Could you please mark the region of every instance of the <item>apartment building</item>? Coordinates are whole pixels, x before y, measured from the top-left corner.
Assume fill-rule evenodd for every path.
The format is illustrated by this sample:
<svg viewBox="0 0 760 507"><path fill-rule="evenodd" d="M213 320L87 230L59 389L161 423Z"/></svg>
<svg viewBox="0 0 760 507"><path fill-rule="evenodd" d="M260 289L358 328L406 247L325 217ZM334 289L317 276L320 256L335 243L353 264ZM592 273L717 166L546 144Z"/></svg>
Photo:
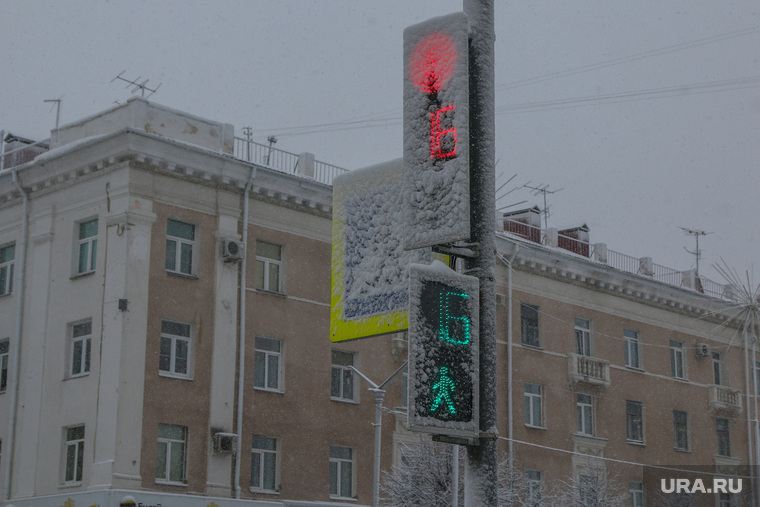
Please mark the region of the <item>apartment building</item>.
<svg viewBox="0 0 760 507"><path fill-rule="evenodd" d="M589 464L602 464L616 490L628 494L630 506L662 505L659 477L690 477L685 471L699 471L724 477L737 477L750 472L757 443L748 444L748 430L755 408L754 389L756 357L747 366L741 322L729 320L741 304L735 300L735 288L697 277L693 271L679 272L654 264L651 258L635 259L590 242L587 226L561 231L541 228L537 208L500 216L498 246L502 262L498 289L504 302L498 327L512 332L500 335L501 393L512 393L510 418L508 394L500 406L500 436L513 436L512 446L518 463L536 483L549 491L559 480L579 484ZM695 494L691 505L739 505L743 495ZM513 352L511 373L507 370L509 343ZM744 478L746 494L751 479Z"/></svg>
<svg viewBox="0 0 760 507"><path fill-rule="evenodd" d="M235 139L232 125L214 122L135 98L123 105L60 128L49 150L22 164L7 167L0 174L0 353L3 368L0 395L0 457L4 499L14 506L115 505L132 497L138 504L171 506L252 505L367 504L371 502L374 402L351 365L370 378L383 379L403 362L389 337L332 347L329 340L331 177L342 170L314 160L312 154L293 155ZM401 380L387 396L387 406L401 405ZM390 444L382 454L385 464L392 460Z"/></svg>
<svg viewBox="0 0 760 507"><path fill-rule="evenodd" d="M342 170L314 160L311 154L294 155L234 137L234 127L137 99L60 128L47 148L11 135L9 143L37 151L6 156L0 182L0 476L5 504L20 507L147 505L202 507L212 506L369 505L372 499L375 404L368 385L350 366L379 384L402 365L408 351L402 334L334 344L329 341L332 178ZM648 258L632 259L591 241L589 228L541 229L536 209L498 215L498 429L503 457L512 450L532 489L547 494L563 481L583 482L589 462L602 463L631 506L658 505L652 465L678 470L696 466L734 478L754 460L756 444L747 431L756 417L753 381L758 357L749 357L739 323L730 320L736 291L688 272L666 270ZM400 375L387 388L381 448L382 470L400 460L400 444L420 437L406 430L404 380ZM708 505L726 506L737 499L718 494L700 498Z"/></svg>

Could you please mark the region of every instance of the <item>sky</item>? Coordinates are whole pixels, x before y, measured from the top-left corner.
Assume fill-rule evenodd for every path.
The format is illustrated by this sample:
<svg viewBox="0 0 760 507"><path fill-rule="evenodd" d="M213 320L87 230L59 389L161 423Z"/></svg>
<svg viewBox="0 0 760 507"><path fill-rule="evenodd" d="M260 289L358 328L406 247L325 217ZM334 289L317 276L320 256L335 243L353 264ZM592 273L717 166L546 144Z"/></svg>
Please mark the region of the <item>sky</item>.
<svg viewBox="0 0 760 507"><path fill-rule="evenodd" d="M725 263L755 284L760 283L760 201L758 195L760 142L760 1L746 0L495 0L496 56L496 130L497 186L509 181L496 196L510 192L496 203L509 211L543 204L543 198L524 186L548 186L549 226L561 229L588 224L592 243L605 242L609 249L681 270L695 268L695 239L679 227L710 233L700 238L700 273L718 282L724 282L712 265ZM211 0L70 0L19 2L0 0L0 129L35 139L47 138L56 121L56 108L45 100L61 98L60 123L65 124L127 101L133 92L117 75L160 87L149 100L213 120L231 123L242 138L244 127L252 127L254 140L265 144L268 136L277 136L277 148L297 153L309 151L322 161L353 170L402 156L403 28L430 18L462 10L462 0Z"/></svg>

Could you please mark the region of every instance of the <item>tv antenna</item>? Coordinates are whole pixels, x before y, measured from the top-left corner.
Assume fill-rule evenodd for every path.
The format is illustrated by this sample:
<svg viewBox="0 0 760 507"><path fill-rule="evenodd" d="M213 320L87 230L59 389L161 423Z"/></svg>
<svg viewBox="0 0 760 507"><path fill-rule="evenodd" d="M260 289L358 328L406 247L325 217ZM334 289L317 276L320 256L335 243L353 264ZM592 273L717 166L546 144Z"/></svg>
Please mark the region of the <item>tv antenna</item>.
<svg viewBox="0 0 760 507"><path fill-rule="evenodd" d="M159 83L156 87L152 89L146 85L150 79L145 79L144 81L140 82L141 77L139 75L135 80L130 80L121 76L127 71L123 71L113 79L110 81L120 80L129 84L125 88L134 87L130 93L134 93L140 90L141 92L141 97L145 98L149 97L153 94L158 90L162 83ZM150 92L147 97L146 97L145 93L146 91Z"/></svg>
<svg viewBox="0 0 760 507"><path fill-rule="evenodd" d="M52 112L52 107L56 107L57 110L56 113L55 129L56 141L57 142L59 138L59 128L60 112L62 100L63 96L56 99L47 99L42 102L47 103L51 103L55 104L50 108Z"/></svg>
<svg viewBox="0 0 760 507"><path fill-rule="evenodd" d="M695 256L696 262L695 275L698 276L699 274L699 261L702 256L702 251L699 247L699 237L704 236L708 234L713 234L700 230L692 229L684 227L679 226L684 232L695 237L696 247L694 251L690 251L684 247L687 252Z"/></svg>
<svg viewBox="0 0 760 507"><path fill-rule="evenodd" d="M518 176L515 174L510 177L502 184L495 190L495 194L499 194L499 192L513 180ZM513 187L505 192L501 195L496 197L497 206L499 201L507 196L520 187ZM527 201L522 201L518 202L499 207L497 207L496 211L501 211L505 209L525 203ZM496 179L496 184L498 184L500 178L506 173L501 173Z"/></svg>
<svg viewBox="0 0 760 507"><path fill-rule="evenodd" d="M530 182L529 182L522 186L531 190L534 196L538 196L539 194L543 194L543 199L544 205L543 209L544 219L544 227L548 229L549 208L547 204L547 194L554 194L564 189L564 187L556 190L549 190L549 184L534 186L530 186Z"/></svg>

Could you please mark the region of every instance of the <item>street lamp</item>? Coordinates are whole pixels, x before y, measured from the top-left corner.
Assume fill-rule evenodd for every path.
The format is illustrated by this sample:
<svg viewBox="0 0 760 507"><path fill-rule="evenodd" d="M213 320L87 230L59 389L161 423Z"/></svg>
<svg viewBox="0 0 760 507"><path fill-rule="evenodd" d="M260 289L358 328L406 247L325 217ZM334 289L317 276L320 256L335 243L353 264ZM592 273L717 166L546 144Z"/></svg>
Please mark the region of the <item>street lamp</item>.
<svg viewBox="0 0 760 507"><path fill-rule="evenodd" d="M382 417L382 407L385 394L385 386L408 366L406 360L400 367L384 381L378 385L353 366L348 367L363 379L372 386L368 390L374 393L375 407L375 417L374 454L372 507L379 507L380 461Z"/></svg>

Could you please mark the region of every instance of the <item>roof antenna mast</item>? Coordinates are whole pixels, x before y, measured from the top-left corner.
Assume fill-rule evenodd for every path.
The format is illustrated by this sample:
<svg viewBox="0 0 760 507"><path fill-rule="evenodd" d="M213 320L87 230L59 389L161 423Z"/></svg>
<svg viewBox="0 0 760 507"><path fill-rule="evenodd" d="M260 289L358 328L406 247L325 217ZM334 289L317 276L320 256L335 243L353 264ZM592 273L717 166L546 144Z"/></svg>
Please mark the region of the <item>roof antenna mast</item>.
<svg viewBox="0 0 760 507"><path fill-rule="evenodd" d="M140 82L141 77L131 80L121 77L127 70L123 71L113 79L110 81L120 80L128 83L126 88L133 86L131 93L135 93L139 89L141 92L141 97L144 98L150 97L153 94L158 90L162 83L159 83L153 90L147 86L149 79L145 79L144 81ZM147 97L145 96L146 89L149 93Z"/></svg>
<svg viewBox="0 0 760 507"><path fill-rule="evenodd" d="M554 194L564 189L564 187L556 190L549 190L549 184L535 186L530 186L528 181L523 187L532 190L532 194L536 196L543 193L543 200L544 204L543 208L544 220L544 228L548 228L549 207L547 205L547 194Z"/></svg>
<svg viewBox="0 0 760 507"><path fill-rule="evenodd" d="M699 237L704 236L708 234L713 234L700 230L692 229L684 227L678 227L684 231L684 232L695 237L696 243L696 247L694 251L690 251L684 247L687 252L695 256L696 262L695 273L697 277L699 274L699 262L702 255L702 251L699 247Z"/></svg>

